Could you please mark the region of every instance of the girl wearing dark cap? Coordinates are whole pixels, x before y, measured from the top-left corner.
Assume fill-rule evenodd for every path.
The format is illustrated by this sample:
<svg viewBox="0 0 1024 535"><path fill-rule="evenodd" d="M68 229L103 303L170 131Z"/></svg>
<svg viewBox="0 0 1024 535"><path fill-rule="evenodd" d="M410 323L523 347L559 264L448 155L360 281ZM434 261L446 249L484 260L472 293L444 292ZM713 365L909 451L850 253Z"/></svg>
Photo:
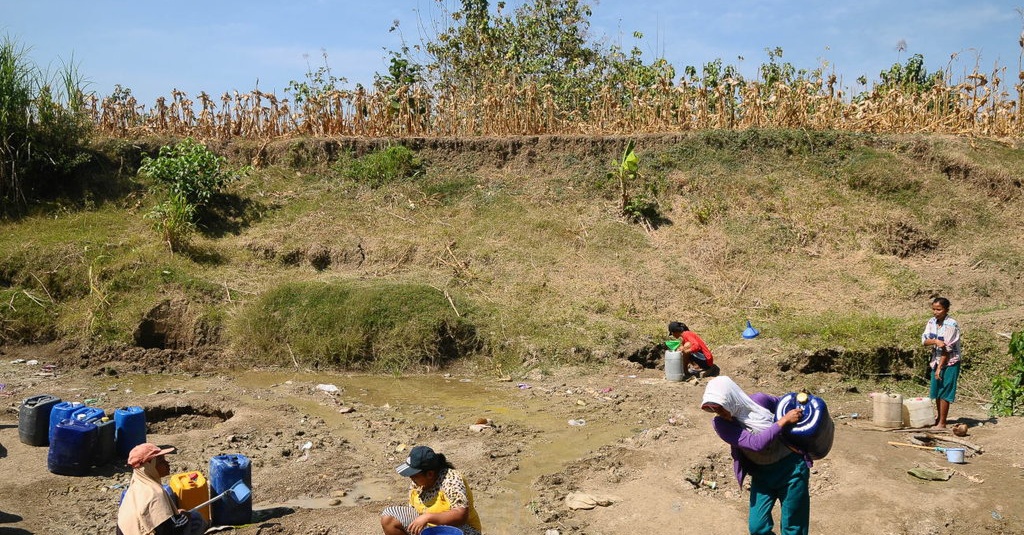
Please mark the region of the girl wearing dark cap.
<svg viewBox="0 0 1024 535"><path fill-rule="evenodd" d="M481 523L473 505L472 493L461 475L443 455L426 446L417 446L411 449L407 459L395 469L400 475L410 478L409 506L389 506L382 512L381 523L384 535L419 535L426 527L434 525L445 525L457 527L466 535L481 535Z"/></svg>

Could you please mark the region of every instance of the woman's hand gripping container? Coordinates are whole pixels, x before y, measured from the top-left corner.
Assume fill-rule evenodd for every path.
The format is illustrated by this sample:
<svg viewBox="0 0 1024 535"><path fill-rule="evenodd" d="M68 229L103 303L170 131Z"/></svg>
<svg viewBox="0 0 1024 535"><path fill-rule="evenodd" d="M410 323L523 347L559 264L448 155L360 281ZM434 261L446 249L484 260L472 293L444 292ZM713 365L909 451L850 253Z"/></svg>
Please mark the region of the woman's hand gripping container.
<svg viewBox="0 0 1024 535"><path fill-rule="evenodd" d="M786 413L795 408L802 408L802 414L800 420L792 426L786 428L783 432L787 442L804 451L813 459L823 459L829 452L834 442L834 423L829 414L826 404L821 398L805 392L787 393L781 397L776 408L776 419L782 418Z"/></svg>

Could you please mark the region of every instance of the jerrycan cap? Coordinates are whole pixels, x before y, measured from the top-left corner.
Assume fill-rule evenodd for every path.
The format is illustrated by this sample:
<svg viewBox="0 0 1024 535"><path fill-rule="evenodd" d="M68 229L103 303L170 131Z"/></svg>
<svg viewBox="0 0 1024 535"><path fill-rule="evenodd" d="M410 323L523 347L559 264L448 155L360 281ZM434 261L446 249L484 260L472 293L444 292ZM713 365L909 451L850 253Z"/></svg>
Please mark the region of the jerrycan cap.
<svg viewBox="0 0 1024 535"><path fill-rule="evenodd" d="M805 404L809 401L809 397L808 393L804 392L799 392L796 396L796 401L801 404Z"/></svg>

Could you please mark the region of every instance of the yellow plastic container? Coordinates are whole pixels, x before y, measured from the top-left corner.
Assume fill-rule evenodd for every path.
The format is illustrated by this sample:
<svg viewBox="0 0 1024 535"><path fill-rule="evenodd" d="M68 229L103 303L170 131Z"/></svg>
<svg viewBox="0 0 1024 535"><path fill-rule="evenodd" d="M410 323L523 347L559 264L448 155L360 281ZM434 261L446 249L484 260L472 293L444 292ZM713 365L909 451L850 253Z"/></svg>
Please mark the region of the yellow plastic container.
<svg viewBox="0 0 1024 535"><path fill-rule="evenodd" d="M201 472L196 471L173 474L170 479L170 486L175 495L178 497L179 508L188 510L210 499L208 482ZM209 522L211 513L210 506L206 506L198 511Z"/></svg>

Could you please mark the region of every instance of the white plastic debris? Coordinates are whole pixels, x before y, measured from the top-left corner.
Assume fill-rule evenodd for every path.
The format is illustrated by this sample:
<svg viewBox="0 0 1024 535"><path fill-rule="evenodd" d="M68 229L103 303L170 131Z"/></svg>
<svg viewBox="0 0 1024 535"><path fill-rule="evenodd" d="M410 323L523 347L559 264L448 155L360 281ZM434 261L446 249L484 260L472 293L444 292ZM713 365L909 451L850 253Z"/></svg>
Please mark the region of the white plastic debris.
<svg viewBox="0 0 1024 535"><path fill-rule="evenodd" d="M338 393L340 390L336 385L332 384L318 384L315 389L322 391L333 394L334 393Z"/></svg>

